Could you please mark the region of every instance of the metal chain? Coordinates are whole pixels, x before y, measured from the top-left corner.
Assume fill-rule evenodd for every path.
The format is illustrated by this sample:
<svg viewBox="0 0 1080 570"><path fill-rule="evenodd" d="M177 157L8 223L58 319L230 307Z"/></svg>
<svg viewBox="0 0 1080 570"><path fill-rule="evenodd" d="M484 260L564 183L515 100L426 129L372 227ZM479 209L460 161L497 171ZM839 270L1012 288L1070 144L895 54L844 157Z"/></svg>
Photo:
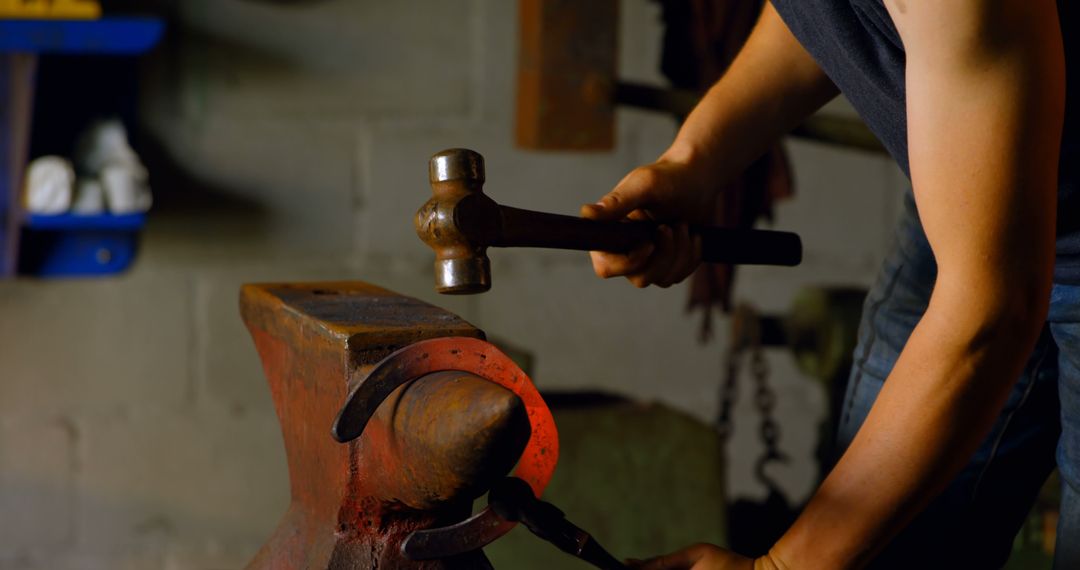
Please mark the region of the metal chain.
<svg viewBox="0 0 1080 570"><path fill-rule="evenodd" d="M773 415L776 402L776 394L768 383L769 369L761 345L759 343L752 348L751 363L751 372L755 382L755 403L761 418L759 434L765 447L765 457L771 460L783 460L787 458L778 449L780 435L780 428Z"/></svg>
<svg viewBox="0 0 1080 570"><path fill-rule="evenodd" d="M761 418L759 435L764 446L763 454L756 463L755 473L759 481L771 489L776 489L775 482L765 473L764 468L770 462L787 460L786 456L779 450L780 428L773 415L777 399L776 394L768 382L769 368L762 349L758 315L751 306L744 304L736 308L733 317L732 335L725 355L724 378L719 391L716 427L722 441L727 442L733 431L732 410L738 395L738 379L743 359L748 348L750 353L750 370L754 383L754 404Z"/></svg>
<svg viewBox="0 0 1080 570"><path fill-rule="evenodd" d="M737 397L737 385L743 349L740 343L732 341L724 355L725 369L725 378L721 384L719 392L718 411L716 422L716 429L722 442L727 442L732 432L732 409Z"/></svg>

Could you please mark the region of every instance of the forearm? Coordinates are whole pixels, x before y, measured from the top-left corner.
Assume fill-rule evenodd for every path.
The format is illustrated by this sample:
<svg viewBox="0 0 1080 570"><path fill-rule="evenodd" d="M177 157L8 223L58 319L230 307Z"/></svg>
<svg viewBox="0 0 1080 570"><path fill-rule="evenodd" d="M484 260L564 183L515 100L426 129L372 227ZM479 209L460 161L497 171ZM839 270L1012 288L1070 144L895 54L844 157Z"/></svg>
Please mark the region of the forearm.
<svg viewBox="0 0 1080 570"><path fill-rule="evenodd" d="M1045 319L1052 281L1058 157L1064 108L1064 69L1055 2L965 0L945 3L885 3L903 39L907 56L907 116L911 178L920 217L939 269L928 309L908 341L857 436L801 516L772 552L791 568L855 568L867 562L950 482L985 438L1022 369Z"/></svg>
<svg viewBox="0 0 1080 570"><path fill-rule="evenodd" d="M964 303L961 287L953 287L955 292L939 291L909 340L858 435L795 524L771 551L780 566L799 570L816 568L833 569L861 567L945 487L967 462L996 419L1036 339L1045 307L1016 301L1005 307L973 307ZM1036 291L1030 299L1046 298Z"/></svg>
<svg viewBox="0 0 1080 570"><path fill-rule="evenodd" d="M707 93L695 109L687 118L666 157L692 162L712 181L726 181L741 172L781 136L788 132L838 93L837 89L791 33L770 4L766 3L763 13L743 48L723 76Z"/></svg>

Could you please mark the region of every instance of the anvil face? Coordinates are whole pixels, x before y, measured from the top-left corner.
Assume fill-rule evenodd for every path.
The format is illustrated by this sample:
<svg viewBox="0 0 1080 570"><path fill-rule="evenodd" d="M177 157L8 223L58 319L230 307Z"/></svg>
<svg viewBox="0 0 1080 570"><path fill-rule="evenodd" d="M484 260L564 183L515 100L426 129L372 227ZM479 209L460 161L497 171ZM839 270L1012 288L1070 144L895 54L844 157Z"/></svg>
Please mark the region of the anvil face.
<svg viewBox="0 0 1080 570"><path fill-rule="evenodd" d="M271 538L247 568L465 569L491 567L479 551L445 560L410 561L401 552L401 542L413 531L448 525L468 517L472 501L514 465L529 439L530 425L524 405L512 391L467 372L447 371L432 373L400 387L378 408L361 437L345 445L332 439L330 427L350 390L378 361L398 349L422 340L441 337L483 337L483 333L457 316L414 299L363 283L246 285L241 292L241 313L259 352L281 424L290 473L291 505Z"/></svg>

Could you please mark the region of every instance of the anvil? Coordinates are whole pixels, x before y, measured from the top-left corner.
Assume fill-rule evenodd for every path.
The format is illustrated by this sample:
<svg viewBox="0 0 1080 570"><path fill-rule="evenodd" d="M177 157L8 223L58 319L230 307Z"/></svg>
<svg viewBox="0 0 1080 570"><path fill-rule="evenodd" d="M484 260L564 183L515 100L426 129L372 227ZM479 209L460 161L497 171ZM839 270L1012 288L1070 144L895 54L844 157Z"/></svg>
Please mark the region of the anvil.
<svg viewBox="0 0 1080 570"><path fill-rule="evenodd" d="M457 316L417 300L364 283L248 284L241 290L241 312L261 358L282 429L290 478L291 504L275 531L250 563L248 569L491 569L478 545L506 531L490 526L506 522L471 513L472 502L519 463L516 473L541 492L557 459L557 439L549 412L528 378L507 358L485 342L483 333ZM385 395L365 396L374 376L395 382ZM364 424L351 433L347 422L362 415ZM414 555L441 551L449 553L444 558ZM447 527L466 530L462 535L443 532ZM415 551L411 556L404 547L411 537ZM407 360L413 368L394 368Z"/></svg>

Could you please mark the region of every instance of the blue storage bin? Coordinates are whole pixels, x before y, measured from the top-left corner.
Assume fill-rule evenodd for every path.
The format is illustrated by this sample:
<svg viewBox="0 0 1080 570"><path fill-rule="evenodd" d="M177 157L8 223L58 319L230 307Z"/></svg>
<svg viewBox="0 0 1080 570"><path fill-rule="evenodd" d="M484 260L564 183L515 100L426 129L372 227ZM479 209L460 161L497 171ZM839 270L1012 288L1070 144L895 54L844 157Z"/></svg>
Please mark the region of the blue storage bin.
<svg viewBox="0 0 1080 570"><path fill-rule="evenodd" d="M113 274L126 270L134 260L137 252L140 231L145 224L145 214L83 216L70 214L53 216L33 215L26 218L22 232L18 273L43 277L99 276Z"/></svg>
<svg viewBox="0 0 1080 570"><path fill-rule="evenodd" d="M43 154L27 152L34 137L30 136L34 107L51 97L62 99L69 95L55 87L43 97L34 97L39 53L58 57L133 56L144 52L161 40L165 27L163 20L150 17L106 17L96 20L46 20L0 19L0 91L9 95L0 101L0 279L14 277L17 273L39 276L72 276L103 275L124 270L132 263L138 247L138 233L145 221L145 215L101 216L27 216L22 209L18 192L27 158ZM134 87L121 99L131 111L118 113L116 109L101 109L79 115L69 105L61 108L62 117L50 115L58 121L65 120L74 128L81 128L88 120L103 114L134 115ZM77 101L93 101L93 94L102 89L87 82ZM67 155L66 149L44 153Z"/></svg>

